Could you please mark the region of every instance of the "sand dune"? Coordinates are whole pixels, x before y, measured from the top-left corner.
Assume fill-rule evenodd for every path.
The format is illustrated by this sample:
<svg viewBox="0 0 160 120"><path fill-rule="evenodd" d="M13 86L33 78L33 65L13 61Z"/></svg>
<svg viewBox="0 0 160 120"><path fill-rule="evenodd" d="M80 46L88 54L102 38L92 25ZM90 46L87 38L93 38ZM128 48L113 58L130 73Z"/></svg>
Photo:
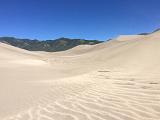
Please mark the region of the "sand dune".
<svg viewBox="0 0 160 120"><path fill-rule="evenodd" d="M0 43L0 90L0 120L159 120L160 118L160 67L159 63L160 57L160 30L151 34L143 36L144 35L134 35L120 36L114 40L91 46L78 46L72 49L65 51L56 53L38 52L31 52Z"/></svg>

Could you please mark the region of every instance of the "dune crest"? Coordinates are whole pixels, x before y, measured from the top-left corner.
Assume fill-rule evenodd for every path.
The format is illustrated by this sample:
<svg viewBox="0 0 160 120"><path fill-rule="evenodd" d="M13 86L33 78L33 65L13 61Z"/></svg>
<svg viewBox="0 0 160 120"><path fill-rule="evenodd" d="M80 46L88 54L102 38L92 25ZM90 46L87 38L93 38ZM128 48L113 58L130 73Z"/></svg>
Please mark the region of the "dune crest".
<svg viewBox="0 0 160 120"><path fill-rule="evenodd" d="M131 40L135 40L145 37L145 35L121 35L117 37L116 40L119 41L124 41Z"/></svg>

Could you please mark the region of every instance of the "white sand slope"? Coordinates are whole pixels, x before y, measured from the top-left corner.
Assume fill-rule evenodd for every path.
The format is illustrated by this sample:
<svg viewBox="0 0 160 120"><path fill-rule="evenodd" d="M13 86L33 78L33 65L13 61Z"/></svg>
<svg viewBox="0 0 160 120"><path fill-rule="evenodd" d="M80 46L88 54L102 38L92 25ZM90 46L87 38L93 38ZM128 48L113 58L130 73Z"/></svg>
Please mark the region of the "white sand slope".
<svg viewBox="0 0 160 120"><path fill-rule="evenodd" d="M0 120L160 120L160 51L160 31L145 36L141 35L121 36L111 41L91 46L79 46L69 50L55 53L39 52L31 52L0 43L0 116Z"/></svg>

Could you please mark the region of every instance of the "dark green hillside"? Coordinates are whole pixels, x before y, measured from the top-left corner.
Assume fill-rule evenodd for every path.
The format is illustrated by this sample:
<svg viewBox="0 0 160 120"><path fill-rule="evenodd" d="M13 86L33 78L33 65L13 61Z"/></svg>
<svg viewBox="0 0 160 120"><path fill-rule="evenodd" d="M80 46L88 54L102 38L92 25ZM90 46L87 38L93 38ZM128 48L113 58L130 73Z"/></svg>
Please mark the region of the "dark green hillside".
<svg viewBox="0 0 160 120"><path fill-rule="evenodd" d="M93 40L76 39L62 38L61 38L54 40L46 40L42 41L36 40L24 39L20 39L12 37L0 37L0 42L6 43L11 45L17 47L28 50L33 51L46 51L51 52L62 51L75 47L75 46L84 44L91 45L97 44L102 42L103 41Z"/></svg>

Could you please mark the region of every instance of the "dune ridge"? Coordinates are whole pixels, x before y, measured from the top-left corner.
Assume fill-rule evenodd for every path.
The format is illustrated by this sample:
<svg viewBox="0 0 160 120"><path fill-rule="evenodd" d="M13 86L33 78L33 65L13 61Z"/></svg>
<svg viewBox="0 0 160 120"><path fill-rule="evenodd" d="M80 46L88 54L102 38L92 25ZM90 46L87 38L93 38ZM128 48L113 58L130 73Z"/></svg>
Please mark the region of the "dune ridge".
<svg viewBox="0 0 160 120"><path fill-rule="evenodd" d="M2 51L0 54L0 66L1 70L0 81L0 119L5 120L159 120L160 118L160 69L159 65L160 55L159 51L160 47L160 30L148 35L133 35L121 36L110 41L90 46L79 46L66 51L53 53L45 52L31 52L17 48L4 44L0 44L0 50Z"/></svg>

